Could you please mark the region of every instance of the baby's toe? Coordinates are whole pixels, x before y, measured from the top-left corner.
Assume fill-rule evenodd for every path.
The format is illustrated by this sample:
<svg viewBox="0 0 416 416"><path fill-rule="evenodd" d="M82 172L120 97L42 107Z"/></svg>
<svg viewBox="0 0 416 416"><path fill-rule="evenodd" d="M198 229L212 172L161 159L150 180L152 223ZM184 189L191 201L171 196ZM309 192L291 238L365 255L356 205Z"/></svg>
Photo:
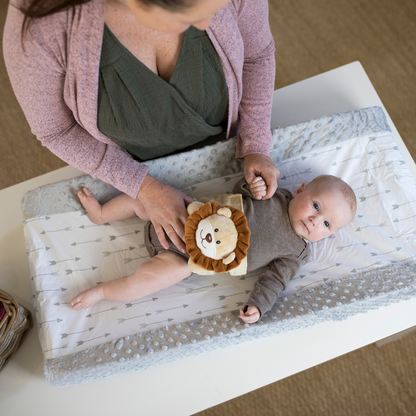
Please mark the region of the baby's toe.
<svg viewBox="0 0 416 416"><path fill-rule="evenodd" d="M70 303L72 308L74 309L78 309L82 307L81 300L81 298L74 298Z"/></svg>
<svg viewBox="0 0 416 416"><path fill-rule="evenodd" d="M80 301L79 303L77 303L72 306L73 310L79 310L83 309L82 304Z"/></svg>

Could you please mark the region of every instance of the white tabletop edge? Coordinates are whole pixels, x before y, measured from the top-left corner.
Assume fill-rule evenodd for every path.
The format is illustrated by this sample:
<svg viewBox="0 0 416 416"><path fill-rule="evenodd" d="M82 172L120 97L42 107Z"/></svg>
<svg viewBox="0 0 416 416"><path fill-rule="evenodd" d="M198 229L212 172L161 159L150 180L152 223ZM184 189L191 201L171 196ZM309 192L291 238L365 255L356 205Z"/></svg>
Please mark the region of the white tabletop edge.
<svg viewBox="0 0 416 416"><path fill-rule="evenodd" d="M415 307L416 299L410 299L338 322L329 322L218 350L157 367L87 384L58 389L51 387L46 381L42 372L42 356L35 328L0 376L0 394L1 412L3 416L40 413L46 416L58 414L63 416L78 413L93 413L103 416L125 411L149 415L189 415L228 400L416 325ZM327 115L376 105L384 107L360 63L355 62L276 91L272 127L283 127ZM0 279L2 288L19 297L24 305L31 308L29 284L24 276L28 276L21 227L20 201L24 193L41 185L83 174L74 168L66 167L1 191L0 262ZM415 176L416 167L386 111L388 121L395 139Z"/></svg>

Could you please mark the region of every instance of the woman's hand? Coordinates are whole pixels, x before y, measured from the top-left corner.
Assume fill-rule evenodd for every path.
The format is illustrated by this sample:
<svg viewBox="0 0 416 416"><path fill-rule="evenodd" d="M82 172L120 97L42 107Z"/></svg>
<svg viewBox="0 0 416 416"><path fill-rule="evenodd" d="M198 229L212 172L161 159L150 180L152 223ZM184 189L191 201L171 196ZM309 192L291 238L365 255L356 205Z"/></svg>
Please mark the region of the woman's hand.
<svg viewBox="0 0 416 416"><path fill-rule="evenodd" d="M253 188L252 193L255 198L264 200L272 197L276 191L277 187L278 187L277 182L280 177L280 172L270 157L260 154L249 154L244 157L244 173L246 181L250 186L255 179L260 176L262 177L266 184L266 189L262 188L256 191L253 183Z"/></svg>
<svg viewBox="0 0 416 416"><path fill-rule="evenodd" d="M177 248L185 253L184 234L184 224L186 223L188 215L185 207L194 200L180 191L155 179L148 174L144 180L139 192L137 198L143 205L149 218L153 225L162 246L167 250L169 247L165 234L166 233Z"/></svg>

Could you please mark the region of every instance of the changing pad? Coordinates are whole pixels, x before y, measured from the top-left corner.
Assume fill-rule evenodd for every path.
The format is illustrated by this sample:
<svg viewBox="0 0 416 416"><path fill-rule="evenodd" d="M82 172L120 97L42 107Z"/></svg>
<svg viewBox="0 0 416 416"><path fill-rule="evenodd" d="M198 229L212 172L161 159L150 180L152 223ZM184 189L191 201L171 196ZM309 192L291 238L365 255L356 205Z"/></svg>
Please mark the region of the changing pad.
<svg viewBox="0 0 416 416"><path fill-rule="evenodd" d="M120 193L112 187L87 175L38 188L23 197L24 231L38 333L44 356L44 370L48 381L55 386L65 386L147 367L208 350L331 319L340 319L414 295L415 290L416 220L416 185L391 134L381 108L375 107L322 118L273 132L272 157L281 171L279 186L291 191L320 174L326 173L340 176L352 186L358 198L358 209L354 220L346 227L327 239L311 244L312 252L311 261L301 269L282 294L275 306L258 324L248 325L238 319L238 310L246 301L260 272L255 272L242 277L225 275L203 276L194 275L172 287L131 302L101 301L90 309L74 312L68 303L77 293L99 283L129 274L148 258L143 239L144 222L136 218L97 226L91 222L79 202L75 192L87 185L102 203ZM234 159L235 139L201 149L148 162L152 176L183 190L195 198L231 191L235 182L242 178L242 162Z"/></svg>

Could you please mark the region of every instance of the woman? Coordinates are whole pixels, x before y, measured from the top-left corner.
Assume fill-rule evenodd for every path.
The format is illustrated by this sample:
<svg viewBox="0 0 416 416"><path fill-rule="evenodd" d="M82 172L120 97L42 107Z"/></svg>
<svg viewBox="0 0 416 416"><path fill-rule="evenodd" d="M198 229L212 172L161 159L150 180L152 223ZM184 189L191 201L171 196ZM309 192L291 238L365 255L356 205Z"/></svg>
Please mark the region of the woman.
<svg viewBox="0 0 416 416"><path fill-rule="evenodd" d="M147 174L148 168L139 162L206 143L206 140L238 136L236 158L243 158L246 181L250 184L256 176L262 176L268 186L258 190L258 198L270 198L275 191L280 173L269 157L271 108L275 69L274 58L274 42L269 29L267 0L127 0L27 0L12 0L8 12L4 35L4 53L7 70L16 95L34 134L51 151L69 164L106 182L142 202L156 230L162 245L167 247L166 234L179 249L184 251L183 228L187 216L185 207L191 200L183 193L158 181Z"/></svg>

